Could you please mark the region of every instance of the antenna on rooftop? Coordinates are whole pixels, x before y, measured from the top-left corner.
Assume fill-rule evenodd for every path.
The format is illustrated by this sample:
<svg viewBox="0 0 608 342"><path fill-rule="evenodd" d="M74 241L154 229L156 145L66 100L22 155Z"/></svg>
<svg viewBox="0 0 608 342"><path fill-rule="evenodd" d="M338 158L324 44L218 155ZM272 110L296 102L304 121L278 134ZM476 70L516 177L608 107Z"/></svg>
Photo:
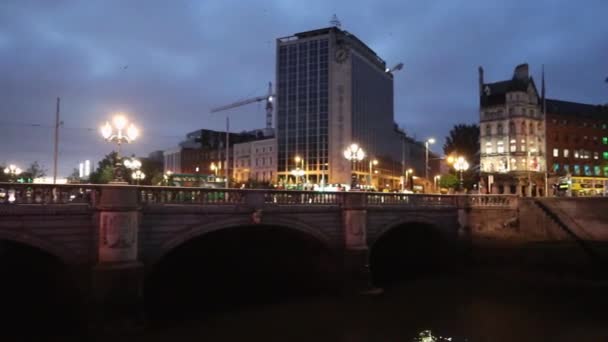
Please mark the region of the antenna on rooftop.
<svg viewBox="0 0 608 342"><path fill-rule="evenodd" d="M341 23L338 18L336 14L333 14L332 19L330 21L331 26L333 26L339 28L341 27Z"/></svg>

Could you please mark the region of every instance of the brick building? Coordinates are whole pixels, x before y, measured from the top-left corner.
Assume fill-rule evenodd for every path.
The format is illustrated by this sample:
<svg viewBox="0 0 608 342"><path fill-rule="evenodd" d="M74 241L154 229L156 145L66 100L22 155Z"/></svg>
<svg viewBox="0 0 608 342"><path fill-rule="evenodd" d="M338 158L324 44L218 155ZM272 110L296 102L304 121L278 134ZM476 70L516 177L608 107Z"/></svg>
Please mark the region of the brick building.
<svg viewBox="0 0 608 342"><path fill-rule="evenodd" d="M549 168L549 184L560 184L560 177L570 177L571 190L575 191L573 195L606 195L606 180L608 180L608 106L594 105L557 100L547 99L546 104L547 130L547 164Z"/></svg>

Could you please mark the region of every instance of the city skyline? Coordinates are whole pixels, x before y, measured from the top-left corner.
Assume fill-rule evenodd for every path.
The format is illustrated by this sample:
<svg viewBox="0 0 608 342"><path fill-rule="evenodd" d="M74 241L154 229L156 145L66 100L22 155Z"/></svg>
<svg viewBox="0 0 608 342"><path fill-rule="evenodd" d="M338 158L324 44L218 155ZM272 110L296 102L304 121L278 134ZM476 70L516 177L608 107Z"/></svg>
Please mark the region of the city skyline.
<svg viewBox="0 0 608 342"><path fill-rule="evenodd" d="M0 163L15 163L24 168L37 159L52 174L53 131L56 97L61 97L63 126L60 131L60 154L59 175L66 176L84 159L99 160L114 148L99 135L98 127L117 111L124 111L142 132L142 138L124 149L125 154L146 155L154 150L171 148L194 128L223 129L226 113L209 114L209 108L265 93L268 81L275 82L275 39L299 32L328 26L334 12L342 22L342 28L358 36L391 65L403 62L406 68L395 75L395 119L409 134L422 140L433 135L440 142L432 148L440 152L444 138L453 124L478 122L477 65L483 65L488 82L509 77L513 65L528 62L534 79L540 80L541 64L545 65L548 97L593 104L608 103L608 88L604 81L607 70L602 33L608 26L601 18L605 4L600 1L588 1L585 8L568 2L512 2L508 5L484 2L456 6L450 3L405 5L395 2L349 6L323 3L302 7L267 1L255 4L191 3L170 6L147 2L127 5L118 3L90 4L66 1L58 5L40 1L14 2L0 4L0 71L4 77L0 84L0 125L5 133L0 155ZM264 127L265 110L262 103L229 111L234 132ZM569 15L574 12L587 20L573 21Z"/></svg>

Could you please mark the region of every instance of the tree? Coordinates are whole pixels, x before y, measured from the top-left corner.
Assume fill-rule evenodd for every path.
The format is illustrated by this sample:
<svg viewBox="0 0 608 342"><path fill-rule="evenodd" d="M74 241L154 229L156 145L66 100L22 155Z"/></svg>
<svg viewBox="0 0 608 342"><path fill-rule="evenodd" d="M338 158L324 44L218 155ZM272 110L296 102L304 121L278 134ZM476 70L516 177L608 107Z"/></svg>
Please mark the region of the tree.
<svg viewBox="0 0 608 342"><path fill-rule="evenodd" d="M39 161L35 161L24 171L33 179L38 178L46 176L46 169L37 162Z"/></svg>
<svg viewBox="0 0 608 342"><path fill-rule="evenodd" d="M68 183L79 183L80 181L80 174L78 169L76 168L74 168L72 172L67 178Z"/></svg>
<svg viewBox="0 0 608 342"><path fill-rule="evenodd" d="M104 157L98 164L98 168L90 173L89 178L89 182L95 184L104 184L108 183L114 179L114 167L116 162L117 154L115 150ZM126 169L123 164L123 175L127 175Z"/></svg>

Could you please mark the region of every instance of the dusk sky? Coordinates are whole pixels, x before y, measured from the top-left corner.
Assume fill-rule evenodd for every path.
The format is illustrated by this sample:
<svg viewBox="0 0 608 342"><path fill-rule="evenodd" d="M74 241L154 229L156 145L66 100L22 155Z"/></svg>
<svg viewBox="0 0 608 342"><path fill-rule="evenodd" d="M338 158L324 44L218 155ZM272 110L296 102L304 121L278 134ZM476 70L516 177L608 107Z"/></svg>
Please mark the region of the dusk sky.
<svg viewBox="0 0 608 342"><path fill-rule="evenodd" d="M115 147L102 140L98 127L118 111L124 112L141 129L142 137L124 151L144 156L153 151L174 147L186 133L201 128L223 130L226 113L230 116L233 131L265 127L264 105L260 103L217 114L209 114L209 108L245 98L265 94L268 82L275 80L275 39L303 31L327 27L334 12L342 23L342 28L356 35L390 65L403 62L406 67L395 74L395 121L411 135L421 139L432 136L440 140L432 149L439 151L450 128L456 123L476 123L478 119L477 66L484 66L486 83L511 78L515 65L527 62L536 81L540 87L541 65L545 65L548 97L593 104L608 103L608 1L531 1L527 0L495 1L309 1L123 1L1 0L0 5L0 126L1 132L0 164L15 163L24 168L37 159L52 174L53 130L56 97L61 97L61 119L64 123L60 133L59 175L67 176L80 160L90 159L96 162Z"/></svg>

